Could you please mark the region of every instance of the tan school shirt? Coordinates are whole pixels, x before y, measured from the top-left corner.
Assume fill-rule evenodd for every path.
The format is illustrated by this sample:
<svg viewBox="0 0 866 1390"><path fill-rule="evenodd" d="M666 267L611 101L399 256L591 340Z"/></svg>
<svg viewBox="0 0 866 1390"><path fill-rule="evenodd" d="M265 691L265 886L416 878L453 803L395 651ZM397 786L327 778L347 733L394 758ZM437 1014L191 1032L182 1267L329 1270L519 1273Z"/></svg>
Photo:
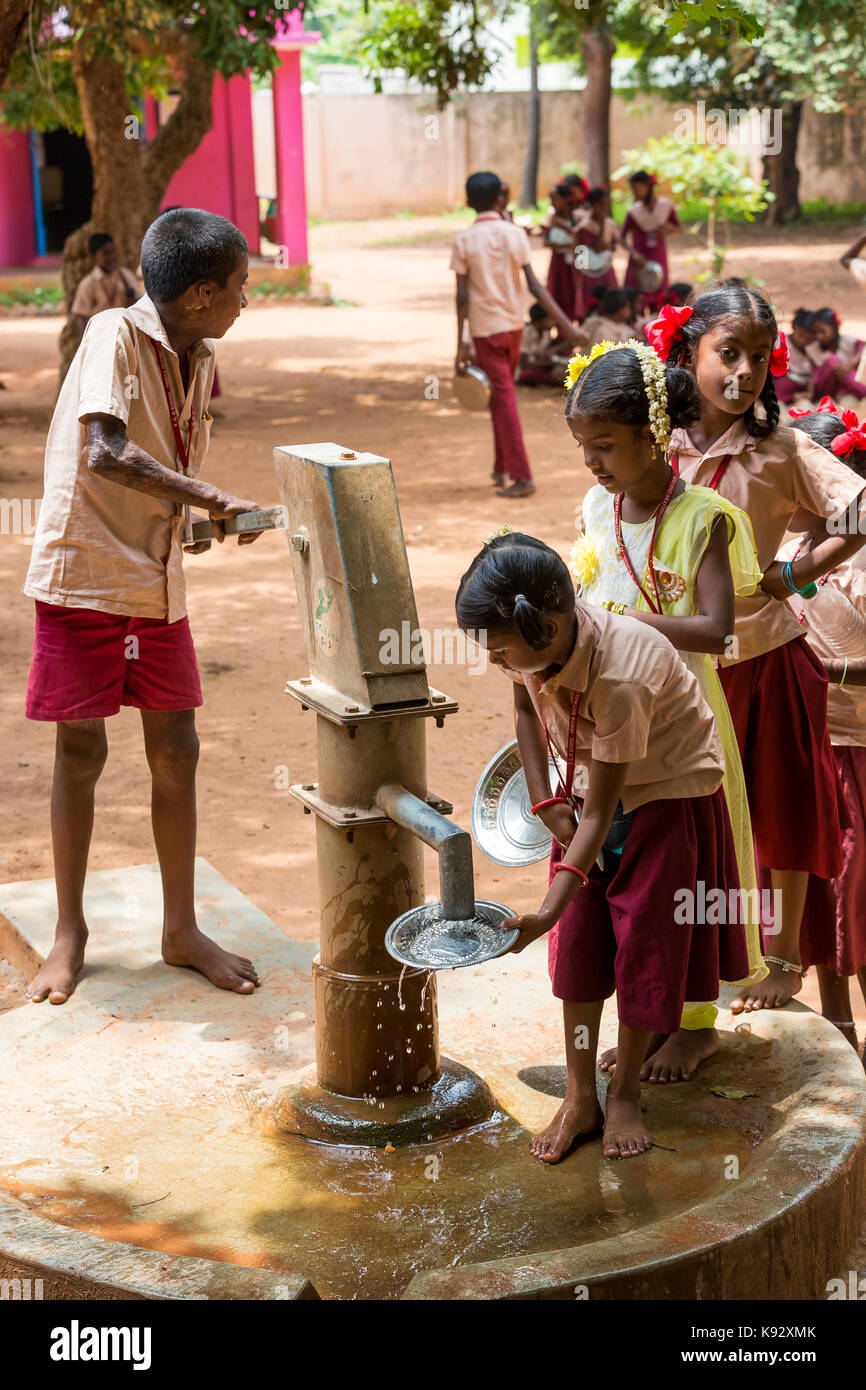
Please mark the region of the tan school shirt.
<svg viewBox="0 0 866 1390"><path fill-rule="evenodd" d="M97 266L84 276L77 287L70 310L71 314L89 318L98 313L113 307L126 307L141 298L141 289L133 272L121 267L109 274Z"/></svg>
<svg viewBox="0 0 866 1390"><path fill-rule="evenodd" d="M576 728L575 791L587 787L590 760L629 764L621 802L627 812L650 801L711 795L722 783L724 760L714 717L695 680L668 639L648 625L576 599L577 637L573 651L561 671L545 680L508 671L512 679L526 686L534 707L564 765L566 759L570 713L574 692L582 692Z"/></svg>
<svg viewBox="0 0 866 1390"><path fill-rule="evenodd" d="M702 455L683 428L672 430L671 453L679 458L679 474L689 483L708 486L725 454L732 456L717 491L747 513L752 523L760 569L766 571L777 555L795 512L801 507L820 518L837 518L866 487L866 483L832 454L802 432L782 425L767 438L759 441L750 435L743 421L739 420ZM755 594L735 600L735 635L739 644L737 658L720 657L720 665L731 665L776 649L800 635L802 629L787 603L772 598L759 588Z"/></svg>
<svg viewBox="0 0 866 1390"><path fill-rule="evenodd" d="M837 663L846 660L860 662L866 660L866 551L862 550L833 570L812 601L794 595L788 602L807 640L822 661ZM832 745L866 746L866 687L840 685L830 682L827 696L827 723ZM778 559L794 560L800 542L790 540L781 549Z"/></svg>
<svg viewBox="0 0 866 1390"><path fill-rule="evenodd" d="M81 417L93 414L111 415L125 422L128 438L167 468L182 471L153 341L161 344L184 442L193 421L190 474L198 473L207 452L211 425L207 412L215 362L211 340L199 340L190 350L190 385L184 396L179 362L152 301L145 295L134 306L97 313L89 322L63 384L52 419L45 451L44 492L23 593L49 604L176 621L186 615L182 558L185 524L182 507L99 476L88 469L86 433Z"/></svg>
<svg viewBox="0 0 866 1390"><path fill-rule="evenodd" d="M450 267L455 273L469 276L469 329L472 337L485 337L523 327L528 293L522 268L531 260L530 243L526 232L514 223L503 220L496 211L478 214L474 224L454 236Z"/></svg>

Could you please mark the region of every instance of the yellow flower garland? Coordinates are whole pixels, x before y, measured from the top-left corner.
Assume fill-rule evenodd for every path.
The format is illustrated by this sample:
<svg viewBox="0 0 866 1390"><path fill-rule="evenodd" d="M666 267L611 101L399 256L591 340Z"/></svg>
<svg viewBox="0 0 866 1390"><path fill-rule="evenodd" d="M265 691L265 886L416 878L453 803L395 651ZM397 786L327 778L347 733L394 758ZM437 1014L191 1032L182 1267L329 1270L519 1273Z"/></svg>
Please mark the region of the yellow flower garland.
<svg viewBox="0 0 866 1390"><path fill-rule="evenodd" d="M666 455L670 446L671 424L668 411L665 366L652 347L635 339L630 339L621 343L604 342L593 345L588 355L577 353L569 360L565 383L568 389L572 389L583 372L594 360L610 351L628 348L634 351L638 359L648 399L650 431L655 442Z"/></svg>

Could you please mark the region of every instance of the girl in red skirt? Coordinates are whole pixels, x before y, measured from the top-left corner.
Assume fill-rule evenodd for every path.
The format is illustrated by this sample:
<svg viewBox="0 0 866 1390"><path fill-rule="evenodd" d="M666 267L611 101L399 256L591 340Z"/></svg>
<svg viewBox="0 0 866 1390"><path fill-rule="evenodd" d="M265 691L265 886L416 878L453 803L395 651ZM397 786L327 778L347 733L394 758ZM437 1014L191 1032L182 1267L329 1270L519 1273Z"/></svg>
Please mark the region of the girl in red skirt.
<svg viewBox="0 0 866 1390"><path fill-rule="evenodd" d="M544 225L544 244L550 247L551 255L547 278L547 288L556 302L569 319L573 319L575 315L575 287L572 267L576 237L572 214L572 201L569 187L562 183L552 188L549 195L552 211Z"/></svg>
<svg viewBox="0 0 866 1390"><path fill-rule="evenodd" d="M802 962L817 968L823 1014L846 1034L854 1047L858 1047L850 1000L849 979L856 974L866 1000L866 691L863 686L866 657L866 551L862 550L827 574L819 584L817 596L805 603L790 601L811 645L837 679L828 688L828 728L850 823L843 836L841 872L831 880L810 876L800 935ZM826 409L796 419L793 426L829 449L862 479L866 478L866 435L851 411L842 416ZM821 530L813 528L784 548L779 558L792 560L822 542Z"/></svg>
<svg viewBox="0 0 866 1390"><path fill-rule="evenodd" d="M565 1100L549 1126L531 1141L533 1155L550 1164L562 1159L579 1138L604 1130L604 1156L617 1159L642 1153L653 1145L640 1113L640 1073L652 1034L676 1031L685 998L714 998L720 976L740 979L748 970L744 932L739 923L710 924L701 908L703 892L718 890L726 904L739 889L736 855L723 790L723 757L714 718L695 681L666 637L647 625L577 600L565 562L544 542L515 532L490 540L460 582L456 605L459 626L480 634L491 661L513 679L516 731L533 808L554 836L549 890L539 911L510 919L502 926L521 930L515 953L549 932L549 968L554 994L563 1001L568 1081ZM596 1095L596 1055L603 1002L616 990L619 1021L618 1058L603 1116ZM548 748L565 762L560 795L550 797Z"/></svg>
<svg viewBox="0 0 866 1390"><path fill-rule="evenodd" d="M657 177L642 170L630 175L629 182L634 200L626 216L622 229L622 240L629 246L630 254L624 284L637 287L639 272L649 262L655 262L662 268L663 279L654 293L644 295L647 309L658 309L665 302L669 283L669 274L666 243L668 235L681 229L674 203L668 198L656 194Z"/></svg>
<svg viewBox="0 0 866 1390"><path fill-rule="evenodd" d="M700 421L671 435L672 464L684 479L716 489L750 516L764 580L755 596L737 598L734 631L719 670L741 751L759 862L771 870L772 888L781 894L781 921L773 925L773 950L766 979L743 990L732 1005L733 1011L781 1005L801 988L800 926L810 874L828 880L841 873L843 800L826 724L827 677L786 601L859 551L866 535L858 533L857 509L864 484L844 463L801 432L781 427L773 376L787 371L787 348L767 299L738 280L728 280L699 296L691 307L667 308L646 334L663 360L687 366L695 375L702 399ZM789 564L774 561L784 536L800 508L820 521L833 518L820 543Z"/></svg>
<svg viewBox="0 0 866 1390"><path fill-rule="evenodd" d="M617 280L613 265L613 251L621 242L619 230L615 221L610 215L610 201L608 191L601 186L590 190L576 218L577 237L574 258L575 307L573 316L582 320L592 308L592 293L596 288L606 286L617 288ZM596 269L593 264L594 257L603 258L604 264Z"/></svg>

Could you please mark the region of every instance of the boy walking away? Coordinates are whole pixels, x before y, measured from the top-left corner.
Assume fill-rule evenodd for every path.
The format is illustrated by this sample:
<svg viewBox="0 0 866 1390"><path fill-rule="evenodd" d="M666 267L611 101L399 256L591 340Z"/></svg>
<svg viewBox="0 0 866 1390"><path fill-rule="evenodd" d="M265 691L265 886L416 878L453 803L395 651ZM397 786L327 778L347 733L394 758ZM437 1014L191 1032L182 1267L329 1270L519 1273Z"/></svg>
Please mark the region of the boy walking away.
<svg viewBox="0 0 866 1390"><path fill-rule="evenodd" d="M536 491L522 435L513 378L520 359L526 289L543 306L568 342L583 346L586 336L572 324L534 274L530 261L530 243L524 230L500 217L497 207L503 186L498 176L490 172L472 173L466 184L467 204L476 211L475 223L455 236L451 260L457 279L457 354L454 367L458 374L464 371L471 354L465 335L467 320L478 366L489 376L492 386L491 411L495 451L493 478L499 496L517 500Z"/></svg>
<svg viewBox="0 0 866 1390"><path fill-rule="evenodd" d="M179 209L160 216L146 232L140 256L146 293L134 306L108 308L91 319L59 395L47 441L43 499L24 591L37 602L34 650L26 700L26 717L57 723L51 817L58 913L54 948L28 989L29 999L63 1004L75 988L88 934L83 909L83 894L94 811L94 790L107 756L105 720L126 704L140 709L152 787L151 816L164 893L162 955L166 963L196 969L218 987L251 994L258 980L251 961L225 951L198 930L194 910L195 776L198 748L193 709L203 703L195 654L186 615L181 549L205 550L210 542L192 543L188 505L198 503L217 524L257 505L196 479L209 446L208 406L214 363L211 339L224 336L246 305L247 245L240 231L226 219L199 210Z"/></svg>
<svg viewBox="0 0 866 1390"><path fill-rule="evenodd" d="M85 329L90 318L106 309L127 307L140 298L140 288L135 275L132 271L119 266L115 244L109 234L97 233L90 237L88 245L93 265L91 270L78 284L70 311L77 317L81 335Z"/></svg>

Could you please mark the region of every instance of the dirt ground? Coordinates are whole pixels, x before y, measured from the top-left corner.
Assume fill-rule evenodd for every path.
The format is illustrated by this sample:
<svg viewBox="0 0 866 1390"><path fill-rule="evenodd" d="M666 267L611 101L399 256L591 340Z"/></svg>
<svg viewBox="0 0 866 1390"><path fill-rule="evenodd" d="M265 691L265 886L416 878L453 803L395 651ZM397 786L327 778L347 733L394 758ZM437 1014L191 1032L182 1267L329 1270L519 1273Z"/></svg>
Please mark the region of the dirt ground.
<svg viewBox="0 0 866 1390"><path fill-rule="evenodd" d="M459 577L489 532L506 520L564 550L573 538L574 511L588 482L553 392L520 390L521 417L539 492L516 504L495 499L489 479L492 451L488 419L462 411L450 391L455 328L447 233L435 218L324 225L311 231L313 276L354 307L250 306L218 349L223 392L205 476L263 506L277 502L272 447L327 440L388 456L393 464L421 624L453 627L453 598ZM285 680L307 673L285 536L274 532L241 551L232 542L186 561L190 613L206 700L200 713L199 852L293 937L315 938L317 915L313 825L287 791L274 788L281 765L296 782L316 775L315 722L282 692ZM0 535L0 583L3 600L0 768L5 807L0 876L5 882L51 875L48 802L53 754L52 728L24 720L22 709L32 638L32 604L20 592L31 546L28 537ZM3 497L41 496L42 451L55 389L57 318L0 320L0 481ZM779 232L739 227L727 268L761 277L782 313L830 303L866 338L866 300L837 261L858 232L856 226ZM460 700L460 713L429 733L430 788L454 802L456 822L467 826L473 788L484 763L512 736L509 683L492 671L482 678L455 666L430 668L431 683ZM137 713L127 709L109 723L110 759L98 786L92 869L153 862L147 778ZM476 855L477 893L525 910L538 903L546 877L542 864L523 873L499 868ZM695 243L682 236L673 243L673 278L693 279ZM546 252L534 253L538 273L546 272ZM438 891L432 855L427 890ZM440 398L424 398L435 376ZM811 980L803 997L815 1002Z"/></svg>

